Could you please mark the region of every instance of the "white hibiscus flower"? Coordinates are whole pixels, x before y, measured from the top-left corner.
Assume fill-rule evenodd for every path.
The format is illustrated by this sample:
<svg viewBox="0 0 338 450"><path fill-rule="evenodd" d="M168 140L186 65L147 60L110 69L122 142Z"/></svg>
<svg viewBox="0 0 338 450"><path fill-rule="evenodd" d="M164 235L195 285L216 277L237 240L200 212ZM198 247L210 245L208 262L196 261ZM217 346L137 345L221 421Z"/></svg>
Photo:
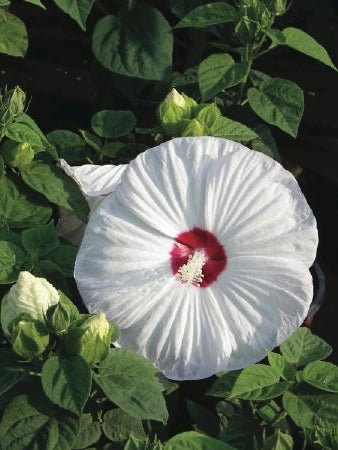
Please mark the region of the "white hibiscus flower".
<svg viewBox="0 0 338 450"><path fill-rule="evenodd" d="M218 138L203 137L175 139L148 150L121 170L113 166L94 168L95 178L93 183L88 169L83 169L89 188L86 193L98 195L112 191L92 212L76 261L75 278L84 301L91 313L104 312L108 319L120 326L121 334L117 345L130 348L151 360L167 377L179 380L205 378L218 372L242 368L263 358L267 351L278 345L303 323L312 299L312 280L309 269L315 258L318 238L315 219L294 177L275 161L238 143ZM116 181L117 172L119 181L109 188L111 179Z"/></svg>

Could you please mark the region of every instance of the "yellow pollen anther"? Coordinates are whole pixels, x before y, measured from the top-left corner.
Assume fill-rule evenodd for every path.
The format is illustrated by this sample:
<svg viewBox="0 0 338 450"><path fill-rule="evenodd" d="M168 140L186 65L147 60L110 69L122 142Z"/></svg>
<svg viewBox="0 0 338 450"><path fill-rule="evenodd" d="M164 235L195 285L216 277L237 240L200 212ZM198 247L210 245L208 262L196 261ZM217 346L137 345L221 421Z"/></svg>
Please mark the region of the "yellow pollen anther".
<svg viewBox="0 0 338 450"><path fill-rule="evenodd" d="M194 254L189 256L187 263L181 266L178 270L176 276L181 280L179 281L185 282L192 285L199 286L203 279L204 275L202 269L207 260L203 252L198 252L197 250Z"/></svg>

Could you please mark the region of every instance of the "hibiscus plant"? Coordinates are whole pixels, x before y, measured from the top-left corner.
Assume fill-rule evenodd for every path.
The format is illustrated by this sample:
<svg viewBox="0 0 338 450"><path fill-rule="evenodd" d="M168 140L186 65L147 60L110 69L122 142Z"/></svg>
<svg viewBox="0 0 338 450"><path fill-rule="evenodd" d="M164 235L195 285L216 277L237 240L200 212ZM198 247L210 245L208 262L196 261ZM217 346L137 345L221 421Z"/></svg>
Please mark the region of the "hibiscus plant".
<svg viewBox="0 0 338 450"><path fill-rule="evenodd" d="M326 360L333 348L303 325L314 297L310 269L316 257L318 238L316 220L294 176L284 169L273 133L274 126L296 138L304 107L303 90L292 81L267 75L255 69L256 59L278 47L287 46L337 70L325 49L308 34L294 27L278 28L278 20L290 9L292 0L169 1L166 7L151 1L106 2L54 0L57 6L73 18L84 31L90 13L100 16L91 35L93 55L108 71L125 77L125 83L138 79L134 102L147 91L157 99L148 128L137 127L140 118L130 110L103 109L92 116L88 130L55 130L45 134L27 112L26 95L19 86L3 89L0 96L0 286L1 290L0 401L0 449L121 449L194 450L338 448L338 367ZM1 52L14 56L24 56L29 41L24 23L13 13L11 0L0 1ZM189 66L172 59L173 49L178 47ZM33 5L45 8L41 0L24 0ZM194 385L198 395L189 395Z"/></svg>

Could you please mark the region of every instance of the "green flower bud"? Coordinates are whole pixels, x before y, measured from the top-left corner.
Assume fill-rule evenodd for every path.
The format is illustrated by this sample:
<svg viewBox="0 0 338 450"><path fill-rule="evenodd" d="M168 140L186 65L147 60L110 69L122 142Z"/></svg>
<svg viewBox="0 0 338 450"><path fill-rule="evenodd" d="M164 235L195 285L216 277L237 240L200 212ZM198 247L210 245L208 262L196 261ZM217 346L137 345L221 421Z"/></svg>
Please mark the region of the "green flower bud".
<svg viewBox="0 0 338 450"><path fill-rule="evenodd" d="M58 291L45 279L36 277L26 271L22 271L19 275L17 282L13 285L9 291L4 297L1 304L1 326L7 338L12 342L11 334L9 327L13 320L22 314L26 314L31 318L44 322L45 314L49 307L58 303L60 298Z"/></svg>
<svg viewBox="0 0 338 450"><path fill-rule="evenodd" d="M180 129L179 124L183 119L189 119L190 115L190 111L192 107L196 105L195 101L187 96L179 94L175 89L172 89L161 104L159 106L157 110L157 115L160 123L163 129L168 136L180 136L179 129Z"/></svg>
<svg viewBox="0 0 338 450"><path fill-rule="evenodd" d="M22 167L31 163L34 157L34 151L31 146L28 142L24 142L20 143L9 140L7 140L1 145L0 153L3 158L5 163L12 167Z"/></svg>
<svg viewBox="0 0 338 450"><path fill-rule="evenodd" d="M18 86L17 85L14 89L10 90L5 93L4 98L8 103L9 109L11 116L16 116L20 114L24 111L25 105L26 95L24 91Z"/></svg>
<svg viewBox="0 0 338 450"><path fill-rule="evenodd" d="M85 315L75 323L75 326L71 328L65 337L64 342L67 351L71 354L77 354L81 356L86 360L88 364L93 365L101 361L107 357L112 339L117 340L117 329L107 321L105 314L99 314Z"/></svg>
<svg viewBox="0 0 338 450"><path fill-rule="evenodd" d="M194 137L197 136L208 136L207 131L204 126L200 121L196 119L192 119L192 120L187 121L183 130L181 136L185 137L190 136Z"/></svg>
<svg viewBox="0 0 338 450"><path fill-rule="evenodd" d="M18 318L12 325L12 348L14 352L25 359L30 360L38 356L44 352L49 343L49 334L41 322L33 319L22 319Z"/></svg>
<svg viewBox="0 0 338 450"><path fill-rule="evenodd" d="M73 313L71 307L61 302L51 306L47 310L45 319L47 328L50 332L57 334L61 334L67 331L73 320L72 317Z"/></svg>

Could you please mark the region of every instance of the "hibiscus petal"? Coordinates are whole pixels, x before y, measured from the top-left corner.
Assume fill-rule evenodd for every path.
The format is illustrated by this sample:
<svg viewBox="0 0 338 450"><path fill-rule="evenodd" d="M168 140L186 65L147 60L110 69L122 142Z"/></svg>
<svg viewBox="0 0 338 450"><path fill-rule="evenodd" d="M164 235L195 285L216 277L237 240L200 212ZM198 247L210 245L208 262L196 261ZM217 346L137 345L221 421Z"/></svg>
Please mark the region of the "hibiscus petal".
<svg viewBox="0 0 338 450"><path fill-rule="evenodd" d="M120 182L127 165L96 165L88 164L80 166L71 166L65 161L61 159L60 163L65 172L77 182L85 196L95 197L105 195L112 193Z"/></svg>
<svg viewBox="0 0 338 450"><path fill-rule="evenodd" d="M195 226L204 227L204 198L206 175L210 165L222 155L236 150L240 144L223 139L204 137L198 139L194 138L178 138L146 151L130 163L124 174L124 182L117 187L116 194L121 202L144 222L169 236L174 237L183 230L188 230Z"/></svg>
<svg viewBox="0 0 338 450"><path fill-rule="evenodd" d="M296 253L309 268L315 259L318 240L316 221L312 212L294 177L279 164L264 155L242 147L237 151L226 156L210 167L207 175L205 199L205 214L206 228L214 233L222 243L228 257L239 255L275 255L292 257Z"/></svg>

